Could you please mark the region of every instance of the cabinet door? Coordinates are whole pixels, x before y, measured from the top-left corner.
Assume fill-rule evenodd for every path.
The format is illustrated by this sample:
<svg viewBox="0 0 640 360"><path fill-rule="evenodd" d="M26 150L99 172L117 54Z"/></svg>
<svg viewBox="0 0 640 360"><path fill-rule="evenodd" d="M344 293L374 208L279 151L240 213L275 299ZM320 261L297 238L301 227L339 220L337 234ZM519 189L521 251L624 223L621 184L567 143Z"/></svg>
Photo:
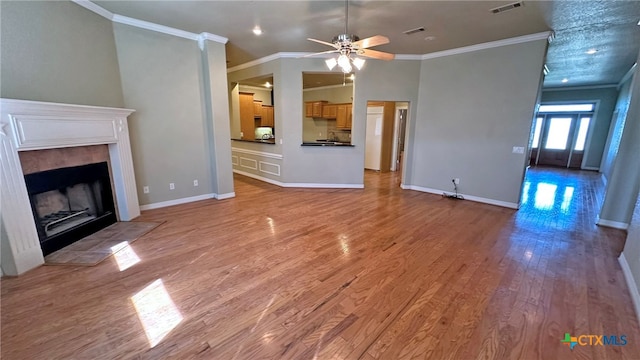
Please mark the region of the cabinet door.
<svg viewBox="0 0 640 360"><path fill-rule="evenodd" d="M352 104L348 104L346 107L346 117L347 115L346 124L346 129L351 130L352 126Z"/></svg>
<svg viewBox="0 0 640 360"><path fill-rule="evenodd" d="M314 102L313 105L313 117L317 118L321 118L322 116L323 102Z"/></svg>
<svg viewBox="0 0 640 360"><path fill-rule="evenodd" d="M262 115L262 102L260 101L255 101L254 99L253 107L254 117L261 117Z"/></svg>
<svg viewBox="0 0 640 360"><path fill-rule="evenodd" d="M337 105L336 124L336 128L339 129L345 129L347 126L347 104L339 104L341 105Z"/></svg>
<svg viewBox="0 0 640 360"><path fill-rule="evenodd" d="M337 113L337 105L331 105L325 104L323 107L322 113L322 117L326 119L336 119Z"/></svg>
<svg viewBox="0 0 640 360"><path fill-rule="evenodd" d="M313 103L311 102L306 102L305 105L305 117L313 117Z"/></svg>
<svg viewBox="0 0 640 360"><path fill-rule="evenodd" d="M253 98L253 94L245 93L239 93L240 110L240 114L241 138L253 140L255 135L254 105Z"/></svg>
<svg viewBox="0 0 640 360"><path fill-rule="evenodd" d="M262 107L261 126L266 127L273 127L274 125L274 116L273 107L271 106L267 106L263 105Z"/></svg>

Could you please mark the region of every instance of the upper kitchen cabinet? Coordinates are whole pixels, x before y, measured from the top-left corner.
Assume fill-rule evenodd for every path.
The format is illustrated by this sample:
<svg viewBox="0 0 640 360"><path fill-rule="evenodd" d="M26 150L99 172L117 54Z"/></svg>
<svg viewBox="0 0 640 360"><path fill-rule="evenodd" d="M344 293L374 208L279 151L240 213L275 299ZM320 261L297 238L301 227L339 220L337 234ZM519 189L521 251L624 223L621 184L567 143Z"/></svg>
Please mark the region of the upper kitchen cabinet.
<svg viewBox="0 0 640 360"><path fill-rule="evenodd" d="M231 129L232 139L236 140L253 141L263 143L275 143L274 135L276 134L273 101L273 75L269 75L248 79L239 81L241 82L231 84L230 98L231 104Z"/></svg>

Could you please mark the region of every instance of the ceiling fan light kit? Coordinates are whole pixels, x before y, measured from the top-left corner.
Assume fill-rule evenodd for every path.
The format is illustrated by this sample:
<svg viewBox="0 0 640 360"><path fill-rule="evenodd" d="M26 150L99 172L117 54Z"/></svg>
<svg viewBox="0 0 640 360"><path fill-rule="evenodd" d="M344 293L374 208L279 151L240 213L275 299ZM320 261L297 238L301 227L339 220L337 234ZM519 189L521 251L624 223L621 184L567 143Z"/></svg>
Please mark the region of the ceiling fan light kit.
<svg viewBox="0 0 640 360"><path fill-rule="evenodd" d="M361 70L367 60L360 57L356 57L355 55L376 59L391 60L396 56L393 54L372 50L366 50L368 48L389 43L389 39L384 36L378 35L367 38L361 40L357 35L348 35L348 1L345 1L345 33L338 35L333 38L331 43L311 38L307 40L333 47L333 50L307 55L304 57L330 53L336 53L339 55L335 58L328 58L325 62L330 71L339 66L342 72L346 74L351 72L354 66L357 70Z"/></svg>

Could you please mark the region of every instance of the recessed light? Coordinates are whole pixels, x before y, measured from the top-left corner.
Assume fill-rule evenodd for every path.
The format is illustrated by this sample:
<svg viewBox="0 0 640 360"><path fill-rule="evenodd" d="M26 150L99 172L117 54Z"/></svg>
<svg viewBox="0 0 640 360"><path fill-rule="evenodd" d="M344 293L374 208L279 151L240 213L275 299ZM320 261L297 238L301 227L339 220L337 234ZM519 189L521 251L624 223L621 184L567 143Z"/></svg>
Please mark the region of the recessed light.
<svg viewBox="0 0 640 360"><path fill-rule="evenodd" d="M434 36L428 36L423 39L426 41L432 41L436 39L436 37Z"/></svg>
<svg viewBox="0 0 640 360"><path fill-rule="evenodd" d="M598 50L594 48L588 50L587 49L586 54L590 54L590 55L594 54L598 52Z"/></svg>
<svg viewBox="0 0 640 360"><path fill-rule="evenodd" d="M352 82L353 81L355 80L355 74L351 74L349 78Z"/></svg>
<svg viewBox="0 0 640 360"><path fill-rule="evenodd" d="M254 34L258 36L262 34L262 29L261 31L260 27L257 26L252 30Z"/></svg>
<svg viewBox="0 0 640 360"><path fill-rule="evenodd" d="M268 81L265 83L265 87L267 88L271 88L272 87L272 83L271 85Z"/></svg>
<svg viewBox="0 0 640 360"><path fill-rule="evenodd" d="M570 80L568 78L564 78L560 81L563 83L566 83Z"/></svg>
<svg viewBox="0 0 640 360"><path fill-rule="evenodd" d="M638 21L637 25L640 26L640 21Z"/></svg>

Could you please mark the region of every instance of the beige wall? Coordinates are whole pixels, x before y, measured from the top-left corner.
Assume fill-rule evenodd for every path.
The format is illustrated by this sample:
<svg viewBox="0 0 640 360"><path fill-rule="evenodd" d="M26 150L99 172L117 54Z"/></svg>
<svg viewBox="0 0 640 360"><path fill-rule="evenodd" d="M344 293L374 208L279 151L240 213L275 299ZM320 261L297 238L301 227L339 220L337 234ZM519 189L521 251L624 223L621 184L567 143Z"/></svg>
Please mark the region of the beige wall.
<svg viewBox="0 0 640 360"><path fill-rule="evenodd" d="M536 101L542 78L542 70L547 44L546 39L426 60L422 61L418 106L416 120L410 127L409 151L413 156L410 163L411 173L404 183L440 191L453 191L452 178L460 178L459 191L464 194L496 202L501 205L518 206L526 161L525 157ZM525 147L524 154L511 153L514 146Z"/></svg>
<svg viewBox="0 0 640 360"><path fill-rule="evenodd" d="M213 193L207 131L204 121L204 106L201 94L201 53L195 41L115 23L114 28L124 96L126 107L137 110L129 119L133 158L140 204L144 205ZM144 194L142 190L143 186L149 186L151 192ZM175 183L175 190L169 190L169 183ZM194 187L193 180L198 180L199 186Z"/></svg>
<svg viewBox="0 0 640 360"><path fill-rule="evenodd" d="M122 107L124 103L121 87L112 22L73 3L66 1L0 1L0 53L1 73L0 97L5 98L87 105Z"/></svg>

